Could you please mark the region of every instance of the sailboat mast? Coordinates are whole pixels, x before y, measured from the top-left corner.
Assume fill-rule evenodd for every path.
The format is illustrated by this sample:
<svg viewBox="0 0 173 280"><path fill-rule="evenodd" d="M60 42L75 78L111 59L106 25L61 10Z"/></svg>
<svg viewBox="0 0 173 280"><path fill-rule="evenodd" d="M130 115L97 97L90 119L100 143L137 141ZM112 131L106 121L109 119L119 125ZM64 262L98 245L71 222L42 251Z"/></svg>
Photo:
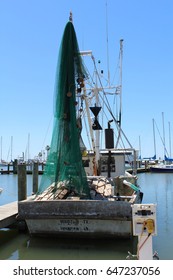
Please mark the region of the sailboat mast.
<svg viewBox="0 0 173 280"><path fill-rule="evenodd" d="M139 158L141 159L142 158L141 155L141 139L139 135Z"/></svg>
<svg viewBox="0 0 173 280"><path fill-rule="evenodd" d="M30 133L28 133L28 161L30 158Z"/></svg>
<svg viewBox="0 0 173 280"><path fill-rule="evenodd" d="M2 160L2 135L1 137L1 162Z"/></svg>
<svg viewBox="0 0 173 280"><path fill-rule="evenodd" d="M164 120L164 114L162 111L162 116L163 130L163 138L164 152L164 161L165 159L166 153L165 140L165 133Z"/></svg>
<svg viewBox="0 0 173 280"><path fill-rule="evenodd" d="M169 148L170 152L169 150L170 156L170 158L172 153L171 150L171 135L170 122L168 122L169 128Z"/></svg>
<svg viewBox="0 0 173 280"><path fill-rule="evenodd" d="M152 119L153 125L153 132L154 146L154 156L156 156L156 147L155 134L155 130L154 119Z"/></svg>
<svg viewBox="0 0 173 280"><path fill-rule="evenodd" d="M12 161L13 155L12 157L13 151L13 136L11 136L11 163Z"/></svg>

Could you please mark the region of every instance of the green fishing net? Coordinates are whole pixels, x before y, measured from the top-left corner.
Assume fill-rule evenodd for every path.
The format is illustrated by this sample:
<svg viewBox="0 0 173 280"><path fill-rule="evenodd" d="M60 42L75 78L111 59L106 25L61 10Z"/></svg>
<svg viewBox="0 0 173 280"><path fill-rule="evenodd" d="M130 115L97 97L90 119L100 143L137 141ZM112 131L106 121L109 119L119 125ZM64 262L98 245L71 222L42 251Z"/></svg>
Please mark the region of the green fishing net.
<svg viewBox="0 0 173 280"><path fill-rule="evenodd" d="M80 143L80 128L77 124L76 109L77 102L76 101L76 89L84 86L83 82L87 75L82 62L82 59L79 53L79 48L73 24L70 20L66 25L62 39L60 48L56 74L55 85L54 112L54 124L49 154L47 160L40 184L38 192L40 194L53 183L55 189L64 186L71 191L72 190L80 196L89 197L89 190L86 176L82 161L82 156L79 141Z"/></svg>

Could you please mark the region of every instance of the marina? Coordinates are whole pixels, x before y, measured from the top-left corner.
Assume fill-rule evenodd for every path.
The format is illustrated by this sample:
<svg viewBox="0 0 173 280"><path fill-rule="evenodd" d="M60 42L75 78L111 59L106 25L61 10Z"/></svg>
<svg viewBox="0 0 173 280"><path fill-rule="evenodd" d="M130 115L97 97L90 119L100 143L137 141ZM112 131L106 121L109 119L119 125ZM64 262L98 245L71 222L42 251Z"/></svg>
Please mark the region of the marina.
<svg viewBox="0 0 173 280"><path fill-rule="evenodd" d="M161 168L154 164L156 156L150 159L151 166L146 163L141 168L139 158L139 151L132 146L122 128L122 73L123 39L120 39L120 46L118 62L118 84L114 85L110 83L109 62L106 76L100 68L100 60L96 61L92 50L79 50L78 43L73 23L72 12L65 26L60 46L55 81L55 87L52 138L44 164L29 159L30 133L27 147L28 163L24 161L24 152L22 156L24 162L12 161L3 168L2 154L2 136L1 140L0 203L0 250L0 259L71 259L98 259L136 259L140 260L167 259L172 259L172 249L168 241L172 240L172 188L173 174L159 174L164 172L171 173L172 166ZM90 58L92 65L90 74L84 62L84 57ZM10 179L12 181L13 195L9 196ZM135 131L132 125L131 134ZM8 246L11 242L12 248Z"/></svg>
<svg viewBox="0 0 173 280"><path fill-rule="evenodd" d="M136 168L137 151L133 147L121 127L122 71L123 39L120 40L119 74L120 78L119 85L103 86L102 72L98 71L96 62L92 51L80 51L74 26L71 11L69 20L65 26L60 46L55 81L54 116L54 123L50 148L41 181L33 199L29 200L19 199L18 208L18 220L25 221L30 235L54 235L99 238L97 237L129 238L133 235L132 228L132 205L142 203L143 194L137 181ZM84 62L84 56L89 56L92 66L93 74L89 73ZM132 174L128 173L125 168L126 159L134 162ZM117 97L117 117L112 111L116 108L111 108L112 95ZM149 216L151 211L143 210ZM88 131L88 137L84 134ZM143 226L141 221L141 232ZM87 140L90 148L86 144Z"/></svg>
<svg viewBox="0 0 173 280"><path fill-rule="evenodd" d="M79 51L77 39L73 23L72 12L64 30L60 47L55 81L54 116L54 124L51 143L41 180L38 187L38 163L34 163L33 172L33 195L31 199L27 199L26 180L27 171L25 163L13 164L13 168L18 176L18 212L15 219L19 226L22 222L31 236L53 236L60 237L101 239L105 238L116 239L131 239L133 235L138 236L137 252L134 256L138 259L153 259L152 237L157 234L156 209L154 203L142 205L143 194L137 180L137 152L132 146L121 127L122 95L122 69L123 39L120 40L119 72L120 80L119 85L104 87L101 81L101 76L97 68L92 51ZM83 59L85 55L90 56L93 66L94 80L88 81L90 75L84 65ZM117 113L113 114L114 108L111 108L111 95L117 95ZM82 128L83 122L88 135L88 141L91 149L86 148ZM133 172L129 173L126 169L126 162L130 163ZM104 131L105 140L102 144L103 135L102 130ZM2 226L5 220L1 219ZM129 253L129 258L134 255ZM102 111L102 117L99 112Z"/></svg>
<svg viewBox="0 0 173 280"><path fill-rule="evenodd" d="M0 173L1 174L17 174L17 167L19 163L18 164L18 160L14 160L14 162L12 163L4 164L6 165L1 164ZM28 164L24 162L24 163L26 167L26 173L29 174L33 174L33 171L34 167L33 169L34 163L36 161L33 161L29 164ZM42 175L43 173L44 165L45 165L44 163L40 163L36 162L38 165L38 174Z"/></svg>
<svg viewBox="0 0 173 280"><path fill-rule="evenodd" d="M3 173L3 178L1 175L1 181L3 186L3 181L6 183L11 185L11 183L9 179L12 179L15 189L15 193L17 194L13 194L13 196L9 195L9 200L8 199L8 197L5 197L7 200L0 200L0 228L10 227L16 224L17 220L16 218L18 214L18 201L20 194L18 187L19 189L19 183L18 176L16 173L14 176L13 172L10 174ZM26 190L22 189L22 194L20 195L25 199L32 199L32 195L30 194L33 194L35 187L37 191L38 186L41 176L38 170L39 165L37 163L36 166L36 170L33 165L32 167L32 171L28 174L27 170L27 166L24 164L21 166L24 168L25 174L24 172L24 176L22 179L22 184L25 186ZM149 169L141 168L137 168L137 173L139 174L143 172L149 172ZM0 193L4 192L5 190L5 196L8 192L8 189L6 189L0 188ZM1 198L4 198L4 194L3 196L1 193ZM7 182L5 181L3 179L7 179ZM25 196L23 197L23 193L25 193ZM14 201L14 198L16 198L16 201ZM131 172L131 170L128 171ZM22 200L22 198L19 199ZM34 184L35 181L35 186Z"/></svg>
<svg viewBox="0 0 173 280"><path fill-rule="evenodd" d="M48 238L31 237L27 232L18 232L18 230L13 228L5 228L0 230L0 260L15 259L23 260L26 259L46 259L118 259L126 259L129 250L132 254L136 254L136 247L137 243L135 239L111 240L92 240L70 239L61 237L48 239ZM144 193L143 203L157 203L157 220L158 232L157 236L153 237L153 251L157 251L160 259L163 260L173 260L173 245L171 241L173 237L173 219L172 215L173 207L173 174L156 174L148 172L138 174L138 178L141 188ZM0 206L7 204L17 200L18 194L17 175L0 175L0 183L3 187L3 191L0 195ZM32 193L32 176L27 174L27 193L29 197ZM39 174L39 181L41 179Z"/></svg>

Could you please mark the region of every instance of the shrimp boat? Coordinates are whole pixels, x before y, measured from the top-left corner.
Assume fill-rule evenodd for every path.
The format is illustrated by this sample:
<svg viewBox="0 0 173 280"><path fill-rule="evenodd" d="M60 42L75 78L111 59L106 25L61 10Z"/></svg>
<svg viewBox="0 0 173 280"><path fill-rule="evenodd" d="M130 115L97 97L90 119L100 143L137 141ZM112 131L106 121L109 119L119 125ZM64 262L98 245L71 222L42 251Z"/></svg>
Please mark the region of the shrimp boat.
<svg viewBox="0 0 173 280"><path fill-rule="evenodd" d="M126 161L133 162L133 166L135 167L136 152L130 144L121 127L121 110L117 118L113 114L107 98L110 98L113 105L115 97L119 98L120 109L121 107L121 92L122 88L121 84L117 86L111 86L108 80L106 82L107 86L104 87L101 80L103 77L103 71L98 71L95 59L91 51L79 51L76 35L72 20L72 14L65 27L60 48L56 75L55 88L54 124L50 149L38 192L33 199L19 202L18 219L25 220L29 231L31 235L56 235L69 236L73 235L81 237L121 237L128 238L132 236L132 204L141 202L142 198L142 193L137 183L137 179L135 171L131 174L126 171ZM94 73L92 77L84 63L84 59L88 59L89 57L92 61ZM122 63L122 49L123 39L120 42L120 66ZM124 147L123 137L129 146L129 148ZM101 137L104 138L102 145L100 141ZM120 78L122 78L122 72L120 69ZM115 130L117 131L115 144ZM101 120L101 112L104 114ZM121 149L119 146L121 142Z"/></svg>

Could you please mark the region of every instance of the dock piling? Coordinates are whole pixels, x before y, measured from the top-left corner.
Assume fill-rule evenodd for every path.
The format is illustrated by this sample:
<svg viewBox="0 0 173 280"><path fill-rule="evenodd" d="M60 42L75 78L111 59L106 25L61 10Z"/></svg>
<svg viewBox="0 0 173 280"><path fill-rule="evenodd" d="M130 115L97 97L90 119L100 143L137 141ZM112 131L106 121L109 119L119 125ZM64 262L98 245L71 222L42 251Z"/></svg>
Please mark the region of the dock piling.
<svg viewBox="0 0 173 280"><path fill-rule="evenodd" d="M34 162L33 165L33 193L36 194L38 190L38 162Z"/></svg>
<svg viewBox="0 0 173 280"><path fill-rule="evenodd" d="M13 174L17 174L17 169L18 163L16 158L13 162L13 166L12 171L13 169Z"/></svg>
<svg viewBox="0 0 173 280"><path fill-rule="evenodd" d="M19 164L18 167L18 173L17 171L18 175L18 201L25 200L27 197L27 191L26 176L26 165L24 164Z"/></svg>

